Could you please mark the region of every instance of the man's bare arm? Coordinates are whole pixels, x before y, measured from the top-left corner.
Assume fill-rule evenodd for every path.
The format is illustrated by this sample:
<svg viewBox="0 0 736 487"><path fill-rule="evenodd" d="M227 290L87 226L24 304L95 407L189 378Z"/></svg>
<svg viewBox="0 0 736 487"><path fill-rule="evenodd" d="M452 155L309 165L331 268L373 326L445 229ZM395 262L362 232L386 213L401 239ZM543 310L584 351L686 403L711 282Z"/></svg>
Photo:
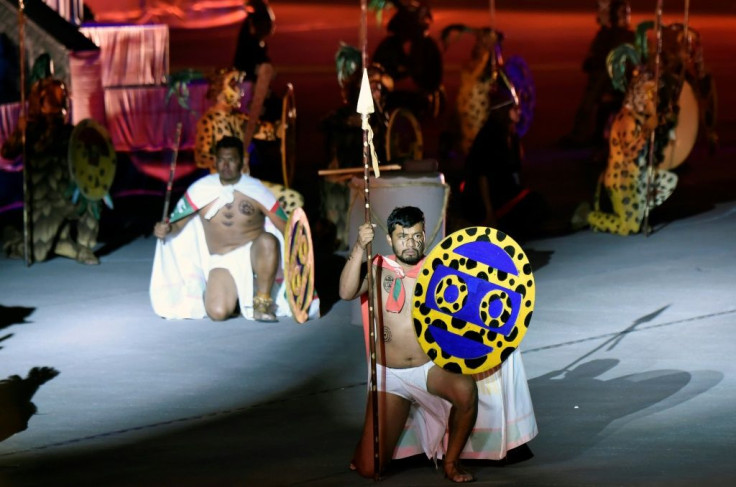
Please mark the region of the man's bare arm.
<svg viewBox="0 0 736 487"><path fill-rule="evenodd" d="M274 225L282 234L285 234L286 228L287 219L286 214L283 210L279 204L276 211L271 211L263 206L260 202L254 200L256 204L261 211Z"/></svg>
<svg viewBox="0 0 736 487"><path fill-rule="evenodd" d="M169 235L176 235L191 219L197 215L197 213L193 213L187 216L172 223L169 223L162 221L155 224L153 233L157 238L162 239L166 238Z"/></svg>
<svg viewBox="0 0 736 487"><path fill-rule="evenodd" d="M339 294L342 300L351 300L359 296L367 291L367 280L361 279L362 259L366 247L373 239L374 235L373 226L369 223L365 223L359 228L357 241L351 250L341 274L339 285Z"/></svg>

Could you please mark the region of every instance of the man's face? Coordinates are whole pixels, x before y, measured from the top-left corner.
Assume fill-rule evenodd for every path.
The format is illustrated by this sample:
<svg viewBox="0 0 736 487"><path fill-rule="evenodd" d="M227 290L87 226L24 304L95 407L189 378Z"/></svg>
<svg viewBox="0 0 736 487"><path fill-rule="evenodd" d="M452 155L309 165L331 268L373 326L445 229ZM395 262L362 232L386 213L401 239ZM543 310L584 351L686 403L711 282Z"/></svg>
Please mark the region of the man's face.
<svg viewBox="0 0 736 487"><path fill-rule="evenodd" d="M411 265L417 264L422 258L424 254L425 237L424 224L420 222L410 227L403 227L397 224L391 235L386 237L399 261Z"/></svg>
<svg viewBox="0 0 736 487"><path fill-rule="evenodd" d="M236 148L221 148L217 151L216 158L216 168L220 177L220 181L224 184L234 184L240 179L244 162L242 157Z"/></svg>

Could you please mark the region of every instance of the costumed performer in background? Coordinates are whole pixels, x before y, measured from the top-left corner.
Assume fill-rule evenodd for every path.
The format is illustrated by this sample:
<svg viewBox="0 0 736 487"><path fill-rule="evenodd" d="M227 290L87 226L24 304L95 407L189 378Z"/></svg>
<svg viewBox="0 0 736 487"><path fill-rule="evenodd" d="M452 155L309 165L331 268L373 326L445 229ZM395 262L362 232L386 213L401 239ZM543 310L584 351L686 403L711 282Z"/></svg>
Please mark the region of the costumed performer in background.
<svg viewBox="0 0 736 487"><path fill-rule="evenodd" d="M262 321L276 321L278 316L291 315L284 294L283 284L276 285L277 274L282 270L284 260L283 239L286 216L272 192L258 180L243 173L244 160L242 140L226 135L217 144L216 173L204 177L192 184L178 203L169 222L158 222L154 228L154 234L161 240L157 245L150 286L150 295L154 311L164 318L202 318L206 315L216 321L226 320L238 311L247 319Z"/></svg>
<svg viewBox="0 0 736 487"><path fill-rule="evenodd" d="M245 73L243 106L249 118L257 122L256 134L253 141L244 139L246 155L249 160L250 174L257 178L277 183L283 180L281 172L281 144L278 139L282 112L282 99L274 94L270 89L271 83L275 77L275 71L268 52L267 39L275 32L275 15L267 0L247 0L244 5L246 16L240 28L233 60L233 66L240 71Z"/></svg>
<svg viewBox="0 0 736 487"><path fill-rule="evenodd" d="M320 123L320 129L323 134L326 163L326 169L363 168L363 134L361 114L357 112L357 108L362 78L362 62L360 50L342 42L335 56L338 83L341 91L342 105L325 116ZM358 173L326 176L320 181L320 215L334 225L339 248L346 251L349 247L348 236L350 205L350 192L349 181ZM373 133L374 144L379 161L386 162L385 140L388 120L383 108L386 93L391 89L391 80L379 65L372 64L367 68L375 112L368 115Z"/></svg>
<svg viewBox="0 0 736 487"><path fill-rule="evenodd" d="M601 177L595 193L594 210L590 212L590 206L587 202L581 203L576 210L572 220L572 228L579 229L589 224L593 230L625 235L639 232L647 210L660 205L671 195L677 185L678 177L673 172L652 167L653 174L650 178L651 188L648 188L648 159L651 133L659 126L655 101L657 88L651 74L646 71L637 71L634 75L624 101L624 105L612 123L610 137L610 148L607 166ZM647 193L647 188L654 196L650 202Z"/></svg>
<svg viewBox="0 0 736 487"><path fill-rule="evenodd" d="M570 133L562 138L561 145L573 147L592 144L597 148L602 148L602 160L605 160L605 143L607 138L605 133L609 119L617 113L623 103L623 94L615 89L608 74L606 60L610 51L623 44L633 44L635 40L635 33L631 26L631 12L629 0L599 0L599 9L597 21L600 25L599 29L591 43L581 68L587 75L587 83L581 100L576 112L573 127Z"/></svg>
<svg viewBox="0 0 736 487"><path fill-rule="evenodd" d="M381 65L393 81L393 90L387 95L385 110L388 114L396 108L407 108L418 117L428 116L437 117L444 109L445 95L442 83L443 73L442 53L436 41L429 34L433 18L427 0L377 0L375 9L379 10L393 3L397 9L387 25L388 34L377 46L372 57L372 62Z"/></svg>
<svg viewBox="0 0 736 487"><path fill-rule="evenodd" d="M537 427L520 352L516 350L499 367L477 377L450 372L434 364L420 346L413 325L411 303L406 303L414 294L417 276L425 257L425 225L423 212L415 207L394 208L387 220L387 239L395 255L375 257L371 270L375 276L377 296L375 310L381 310L380 315L383 342L376 345L377 385L379 404L380 470L384 471L392 458L402 458L423 453L433 459L443 458L444 475L453 482L470 482L475 478L460 465L460 458L497 460L505 458L510 449L522 446L537 435ZM359 228L357 241L350 253L340 278L340 296L344 299L361 298L364 309L364 325L367 341L367 279L361 277L362 261L366 246L374 239L373 225L366 223ZM372 401L368 398L362 435L350 466L363 476L370 477L374 475L373 446L373 416Z"/></svg>
<svg viewBox="0 0 736 487"><path fill-rule="evenodd" d="M547 217L548 209L543 197L524 183L522 175L523 152L520 138L516 128L520 117L521 109L512 93L507 89L499 89L496 98L499 104L491 108L488 118L476 136L466 157L464 175L465 179L461 194L463 217L468 224L486 226L498 229L510 235L517 240L522 240L539 235Z"/></svg>
<svg viewBox="0 0 736 487"><path fill-rule="evenodd" d="M24 130L26 135L26 166L30 171L30 203L32 230L32 259L37 262L46 260L52 253L73 259L84 264L100 264L93 251L97 241L100 217L94 205L87 204L84 198L72 202L75 186L69 170L69 144L74 127L68 120L68 94L66 86L62 81L53 77L53 66L49 55L41 55L34 65L33 72L36 80L31 87L28 100L28 119L20 117L15 130L3 143L1 153L3 158L11 160L20 156L23 151L22 135ZM9 257L22 258L24 254L23 235L17 232L5 236L4 249Z"/></svg>

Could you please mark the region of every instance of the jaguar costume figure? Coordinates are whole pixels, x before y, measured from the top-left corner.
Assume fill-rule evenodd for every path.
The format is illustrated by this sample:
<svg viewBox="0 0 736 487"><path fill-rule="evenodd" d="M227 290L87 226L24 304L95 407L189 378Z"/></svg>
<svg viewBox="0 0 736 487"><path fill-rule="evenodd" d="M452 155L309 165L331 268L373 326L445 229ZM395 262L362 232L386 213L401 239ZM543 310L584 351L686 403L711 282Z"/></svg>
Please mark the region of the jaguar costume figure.
<svg viewBox="0 0 736 487"><path fill-rule="evenodd" d="M28 258L36 262L44 261L56 254L76 260L81 263L91 265L99 264L99 260L93 251L97 243L100 216L93 205L88 205L79 200L73 200L75 184L69 170L69 146L74 126L69 122L68 109L68 91L63 81L49 76L33 83L29 93L27 119L19 122L14 132L4 142L1 151L3 157L11 160L21 156L23 149L23 131L20 125L25 124L27 169L29 173L31 232L31 247ZM4 253L13 258L24 258L24 235L10 230L4 242Z"/></svg>
<svg viewBox="0 0 736 487"><path fill-rule="evenodd" d="M677 175L672 172L655 168L648 170L648 160L649 142L652 131L658 127L655 106L655 82L649 74L640 74L633 82L625 97L624 104L612 123L609 142L609 156L606 169L602 175L596 190L594 209L585 216L587 210L584 204L579 208L573 221L575 226L575 218L585 220L593 230L625 235L639 232L647 209L647 203L650 210L664 202L673 193L678 180ZM612 212L602 211L601 198L603 191L610 200ZM651 197L647 198L648 185Z"/></svg>
<svg viewBox="0 0 736 487"><path fill-rule="evenodd" d="M218 140L225 136L234 136L243 140L248 116L240 110L243 95L242 88L245 73L235 69L220 69L212 76L207 94L207 98L214 101L214 105L199 119L196 126L195 159L197 166L215 172L215 154L214 149ZM273 141L278 140L275 124L263 122L258 124L254 139Z"/></svg>
<svg viewBox="0 0 736 487"><path fill-rule="evenodd" d="M491 98L493 89L497 79L497 66L500 53L500 42L502 35L490 29L476 29L476 41L472 51L470 60L464 65L461 71L461 78L457 98L457 110L460 120L460 128L461 132L460 147L463 154L467 154L476 136L487 120L491 107ZM493 64L489 70L489 62Z"/></svg>

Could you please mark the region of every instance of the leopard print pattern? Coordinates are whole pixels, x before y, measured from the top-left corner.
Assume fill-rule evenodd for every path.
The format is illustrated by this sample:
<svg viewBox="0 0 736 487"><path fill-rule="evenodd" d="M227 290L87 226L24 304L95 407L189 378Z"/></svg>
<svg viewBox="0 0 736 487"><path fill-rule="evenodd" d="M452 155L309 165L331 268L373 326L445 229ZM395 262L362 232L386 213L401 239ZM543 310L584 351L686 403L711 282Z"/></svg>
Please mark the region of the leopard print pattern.
<svg viewBox="0 0 736 487"><path fill-rule="evenodd" d="M606 169L602 175L596 193L594 210L588 214L587 221L593 230L623 235L639 233L647 208L647 178L652 185L653 198L649 203L649 209L659 205L671 195L677 183L677 175L671 172L654 168L648 179L648 152L650 135L656 124L654 106L654 82L646 77L640 77L632 84L622 108L616 116L611 126L609 144L609 156ZM602 190L607 194L612 206L612 213L601 211L600 198Z"/></svg>
<svg viewBox="0 0 736 487"><path fill-rule="evenodd" d="M434 363L447 371L472 375L481 374L498 366L518 347L530 324L535 301L535 284L531 266L526 254L516 242L503 232L487 227L471 227L456 232L443 239L428 255L417 277L412 304L412 316L416 335L420 345Z"/></svg>
<svg viewBox="0 0 736 487"><path fill-rule="evenodd" d="M302 208L304 205L304 197L298 192L282 185L266 181L261 181L274 195L278 200L280 204L287 216L290 216L296 208Z"/></svg>
<svg viewBox="0 0 736 487"><path fill-rule="evenodd" d="M472 50L471 57L465 64L461 70L457 99L457 110L460 121L460 148L463 154L467 154L477 134L485 123L489 116L491 103L491 94L495 81L495 76L489 76L487 72L487 65L498 40L496 33L489 29L477 29L476 34L476 39Z"/></svg>
<svg viewBox="0 0 736 487"><path fill-rule="evenodd" d="M244 141L246 124L249 117L240 108L243 95L241 85L245 74L234 69L221 69L210 77L207 98L215 102L197 122L194 155L196 165L201 168L209 169L212 173L216 172L215 165L215 147L218 141L226 136L234 136ZM252 138L260 140L274 141L279 138L280 122L274 122L260 121Z"/></svg>
<svg viewBox="0 0 736 487"><path fill-rule="evenodd" d="M209 169L213 173L216 171L215 166L215 146L218 141L226 136L233 136L244 139L244 128L247 118L244 113L234 110L223 110L216 107L212 107L199 119L196 126L195 157L196 165L201 168Z"/></svg>

